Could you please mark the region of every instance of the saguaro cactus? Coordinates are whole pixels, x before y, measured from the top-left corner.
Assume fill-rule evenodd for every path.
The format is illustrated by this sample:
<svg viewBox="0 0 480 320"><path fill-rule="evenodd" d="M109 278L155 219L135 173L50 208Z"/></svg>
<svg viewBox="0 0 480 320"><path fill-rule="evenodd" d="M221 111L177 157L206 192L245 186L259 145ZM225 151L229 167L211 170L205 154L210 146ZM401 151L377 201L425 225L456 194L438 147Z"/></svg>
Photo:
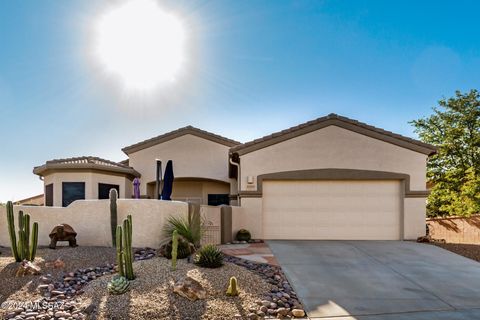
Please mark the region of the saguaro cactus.
<svg viewBox="0 0 480 320"><path fill-rule="evenodd" d="M178 245L178 231L176 230L173 231L172 240L172 249L171 253L172 259L172 270L176 270L177 263Z"/></svg>
<svg viewBox="0 0 480 320"><path fill-rule="evenodd" d="M38 242L38 223L34 222L31 234L30 231L30 215L26 214L24 215L23 211L19 211L18 216L19 229L18 232L18 243L16 236L15 226L13 209L13 205L10 200L7 204L7 215L8 227L10 238L12 254L17 262L20 262L26 259L32 261L35 259L36 250Z"/></svg>
<svg viewBox="0 0 480 320"><path fill-rule="evenodd" d="M11 245L12 254L17 262L21 261L19 253L17 249L16 231L15 230L14 218L13 205L11 201L8 201L6 207L7 211L7 215L8 227Z"/></svg>
<svg viewBox="0 0 480 320"><path fill-rule="evenodd" d="M124 237L124 249L123 247L125 266L125 275L128 280L133 280L134 278L133 268L132 249L132 218L130 214L126 217L128 218L123 221Z"/></svg>
<svg viewBox="0 0 480 320"><path fill-rule="evenodd" d="M118 197L117 190L113 188L110 191L109 195L110 201L110 210L111 226L111 230L112 244L114 248L116 245L116 237L117 217L117 199Z"/></svg>
<svg viewBox="0 0 480 320"><path fill-rule="evenodd" d="M123 277L125 274L125 270L124 263L122 255L122 230L122 226L117 226L116 231L116 245L117 259L118 271L119 275Z"/></svg>
<svg viewBox="0 0 480 320"><path fill-rule="evenodd" d="M118 225L116 229L116 236L117 258L117 262L119 275L124 276L129 280L133 280L134 278L133 266L132 241L132 218L129 214L123 222L123 226Z"/></svg>

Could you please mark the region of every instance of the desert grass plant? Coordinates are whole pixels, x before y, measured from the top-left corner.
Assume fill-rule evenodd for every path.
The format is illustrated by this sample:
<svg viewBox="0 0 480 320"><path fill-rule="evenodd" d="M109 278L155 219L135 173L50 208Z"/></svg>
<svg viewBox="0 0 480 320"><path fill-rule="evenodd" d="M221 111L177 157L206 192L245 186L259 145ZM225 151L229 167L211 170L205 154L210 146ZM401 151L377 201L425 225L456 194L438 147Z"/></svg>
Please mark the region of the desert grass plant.
<svg viewBox="0 0 480 320"><path fill-rule="evenodd" d="M218 249L215 245L209 244L204 246L199 250L197 252L194 260L195 264L201 267L208 268L218 268L222 266L224 262L224 258L223 254L220 249Z"/></svg>
<svg viewBox="0 0 480 320"><path fill-rule="evenodd" d="M196 248L200 248L200 242L202 238L203 234L203 225L199 214L190 216L188 218L171 216L167 220L167 222L163 228L164 234L169 240L172 239L173 233L176 230L179 236L180 236L187 241L193 244Z"/></svg>

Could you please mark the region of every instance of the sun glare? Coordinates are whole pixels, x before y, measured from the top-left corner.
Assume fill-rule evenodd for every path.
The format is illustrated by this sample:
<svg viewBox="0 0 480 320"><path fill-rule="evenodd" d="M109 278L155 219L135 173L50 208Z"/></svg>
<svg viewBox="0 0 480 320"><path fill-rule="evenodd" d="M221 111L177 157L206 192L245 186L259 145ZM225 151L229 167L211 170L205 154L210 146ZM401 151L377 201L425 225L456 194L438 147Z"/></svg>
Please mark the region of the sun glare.
<svg viewBox="0 0 480 320"><path fill-rule="evenodd" d="M146 91L154 89L160 85L174 81L182 67L185 59L185 32L183 26L177 17L165 11L152 0L131 0L120 4L118 7L112 8L100 17L95 27L95 54L109 75L119 78L126 88L133 90Z"/></svg>

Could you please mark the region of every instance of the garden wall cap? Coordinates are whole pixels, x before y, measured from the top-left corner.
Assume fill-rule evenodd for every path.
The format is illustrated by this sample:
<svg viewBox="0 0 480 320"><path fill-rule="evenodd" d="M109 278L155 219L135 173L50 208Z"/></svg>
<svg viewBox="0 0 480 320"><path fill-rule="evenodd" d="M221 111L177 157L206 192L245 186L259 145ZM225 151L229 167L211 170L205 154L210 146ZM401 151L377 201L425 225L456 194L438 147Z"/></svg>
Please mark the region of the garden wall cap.
<svg viewBox="0 0 480 320"><path fill-rule="evenodd" d="M287 129L241 144L235 146L230 149L231 154L237 153L239 155L243 155L301 135L312 132L331 125L337 126L352 131L408 149L431 156L437 152L437 148L432 145L407 137L345 117L332 113L329 115L315 119Z"/></svg>
<svg viewBox="0 0 480 320"><path fill-rule="evenodd" d="M67 171L84 170L86 169L103 171L112 173L123 174L133 177L141 177L140 173L127 165L93 156L84 156L80 157L76 157L60 159L55 159L47 161L44 165L34 167L33 173L41 176L45 175L49 171L54 171L58 170Z"/></svg>
<svg viewBox="0 0 480 320"><path fill-rule="evenodd" d="M170 140L189 134L208 140L230 147L240 144L240 142L206 131L197 128L192 126L186 126L146 140L137 143L123 148L122 151L128 155L130 154Z"/></svg>

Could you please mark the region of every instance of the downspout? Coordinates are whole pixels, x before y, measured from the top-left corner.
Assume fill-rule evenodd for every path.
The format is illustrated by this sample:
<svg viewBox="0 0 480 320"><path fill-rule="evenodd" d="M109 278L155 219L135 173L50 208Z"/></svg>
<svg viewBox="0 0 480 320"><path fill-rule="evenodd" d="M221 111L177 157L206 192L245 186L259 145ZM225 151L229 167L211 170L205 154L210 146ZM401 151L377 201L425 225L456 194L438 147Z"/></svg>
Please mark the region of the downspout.
<svg viewBox="0 0 480 320"><path fill-rule="evenodd" d="M229 163L237 167L237 205L240 206L241 204L240 196L241 184L241 171L239 163L234 162L232 158L233 157L229 157Z"/></svg>

